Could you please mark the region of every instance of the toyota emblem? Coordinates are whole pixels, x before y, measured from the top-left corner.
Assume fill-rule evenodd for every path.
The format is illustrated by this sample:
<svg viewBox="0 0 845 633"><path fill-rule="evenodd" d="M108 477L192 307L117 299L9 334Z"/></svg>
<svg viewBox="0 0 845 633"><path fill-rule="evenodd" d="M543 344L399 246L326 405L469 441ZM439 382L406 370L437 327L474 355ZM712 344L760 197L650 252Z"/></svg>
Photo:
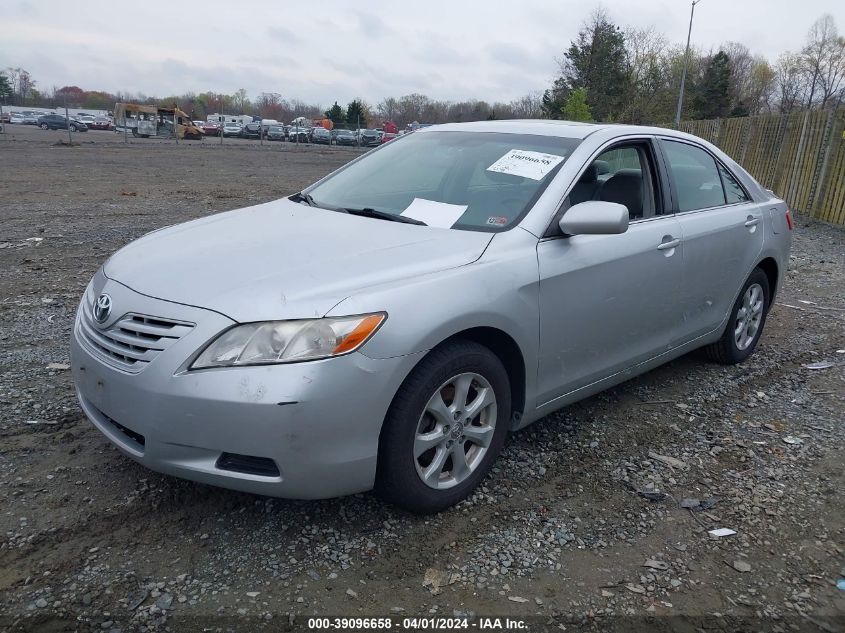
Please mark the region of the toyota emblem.
<svg viewBox="0 0 845 633"><path fill-rule="evenodd" d="M102 324L107 320L111 312L112 304L111 297L107 294L101 294L94 303L93 308L93 316L96 322Z"/></svg>

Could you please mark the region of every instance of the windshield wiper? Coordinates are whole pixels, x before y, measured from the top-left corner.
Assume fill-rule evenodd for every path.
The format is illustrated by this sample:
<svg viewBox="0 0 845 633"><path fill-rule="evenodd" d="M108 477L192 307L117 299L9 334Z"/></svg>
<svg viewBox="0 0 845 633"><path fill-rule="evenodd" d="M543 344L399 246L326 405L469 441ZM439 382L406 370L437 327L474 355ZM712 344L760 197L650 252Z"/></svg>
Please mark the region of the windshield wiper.
<svg viewBox="0 0 845 633"><path fill-rule="evenodd" d="M289 200L302 203L303 202L310 206L315 207L319 206L311 195L302 191L300 191L290 196Z"/></svg>
<svg viewBox="0 0 845 633"><path fill-rule="evenodd" d="M338 211L348 213L354 215L404 223L427 226L425 222L414 218L377 210L372 208L339 208Z"/></svg>

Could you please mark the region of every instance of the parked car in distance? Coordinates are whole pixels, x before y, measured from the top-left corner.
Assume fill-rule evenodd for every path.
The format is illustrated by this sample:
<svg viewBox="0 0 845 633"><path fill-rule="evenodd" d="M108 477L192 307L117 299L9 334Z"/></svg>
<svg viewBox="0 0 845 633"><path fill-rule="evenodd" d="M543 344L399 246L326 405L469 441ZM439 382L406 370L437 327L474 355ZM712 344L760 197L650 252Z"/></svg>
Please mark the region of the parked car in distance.
<svg viewBox="0 0 845 633"><path fill-rule="evenodd" d="M110 130L114 127L110 118L106 116L99 116L95 117L92 123L88 124L89 129L94 130Z"/></svg>
<svg viewBox="0 0 845 633"><path fill-rule="evenodd" d="M322 127L316 127L312 129L311 142L315 144L322 144L331 145L331 135L330 131Z"/></svg>
<svg viewBox="0 0 845 633"><path fill-rule="evenodd" d="M565 406L702 347L715 362L736 365L753 354L788 268L793 222L785 202L764 188L726 154L701 138L666 128L542 121L487 121L429 127L365 155L288 198L153 231L112 255L92 278L79 304L70 340L72 375L83 413L122 453L156 471L257 494L301 498L331 497L374 489L390 502L417 512L437 512L468 497L491 469L509 434Z"/></svg>
<svg viewBox="0 0 845 633"><path fill-rule="evenodd" d="M11 112L9 122L12 124L23 124L25 117L22 113L18 112Z"/></svg>
<svg viewBox="0 0 845 633"><path fill-rule="evenodd" d="M86 124L73 118L69 119L62 115L54 114L48 114L38 118L37 123L40 128L44 130L69 129L72 132L85 132L89 129Z"/></svg>
<svg viewBox="0 0 845 633"><path fill-rule="evenodd" d="M39 120L43 113L31 112L24 112L23 115L22 124L27 125L39 125ZM52 116L58 116L57 114Z"/></svg>
<svg viewBox="0 0 845 633"><path fill-rule="evenodd" d="M359 141L362 146L376 146L380 144L381 140L381 133L376 130L372 129L361 130L360 137L360 141Z"/></svg>
<svg viewBox="0 0 845 633"><path fill-rule="evenodd" d="M285 132L283 126L279 125L273 125L269 126L266 132L266 137L268 140L281 141L285 141Z"/></svg>
<svg viewBox="0 0 845 633"><path fill-rule="evenodd" d="M0 114L0 122L5 123L9 123L11 120L11 115L9 111L5 111Z"/></svg>
<svg viewBox="0 0 845 633"><path fill-rule="evenodd" d="M223 127L222 133L224 137L240 136L241 131L242 127L241 124L233 122L226 122Z"/></svg>
<svg viewBox="0 0 845 633"><path fill-rule="evenodd" d="M95 121L95 117L92 115L82 115L78 115L75 117L70 117L85 124L90 127L91 124Z"/></svg>
<svg viewBox="0 0 845 633"><path fill-rule="evenodd" d="M337 145L356 146L358 145L357 137L353 131L349 130L338 130L335 136L334 140Z"/></svg>
<svg viewBox="0 0 845 633"><path fill-rule="evenodd" d="M261 137L262 133L262 127L260 122L252 122L244 125L241 129L240 136L243 138L251 138L256 139Z"/></svg>
<svg viewBox="0 0 845 633"><path fill-rule="evenodd" d="M211 121L203 122L200 128L204 136L219 136L221 132L221 128L218 123Z"/></svg>
<svg viewBox="0 0 845 633"><path fill-rule="evenodd" d="M309 132L306 128L293 126L288 132L288 141L292 142L305 143L309 143Z"/></svg>

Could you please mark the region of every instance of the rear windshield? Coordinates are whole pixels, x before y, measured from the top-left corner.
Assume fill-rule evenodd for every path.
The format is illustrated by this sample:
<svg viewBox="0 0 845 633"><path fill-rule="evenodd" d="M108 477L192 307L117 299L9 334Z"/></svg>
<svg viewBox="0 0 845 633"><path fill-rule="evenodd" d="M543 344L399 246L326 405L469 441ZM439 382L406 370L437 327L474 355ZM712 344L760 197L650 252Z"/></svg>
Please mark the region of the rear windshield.
<svg viewBox="0 0 845 633"><path fill-rule="evenodd" d="M364 156L308 190L317 205L329 208L365 208L412 217L432 225L466 230L493 231L505 230L518 222L548 185L581 140L548 136L478 132L432 131L401 137Z"/></svg>

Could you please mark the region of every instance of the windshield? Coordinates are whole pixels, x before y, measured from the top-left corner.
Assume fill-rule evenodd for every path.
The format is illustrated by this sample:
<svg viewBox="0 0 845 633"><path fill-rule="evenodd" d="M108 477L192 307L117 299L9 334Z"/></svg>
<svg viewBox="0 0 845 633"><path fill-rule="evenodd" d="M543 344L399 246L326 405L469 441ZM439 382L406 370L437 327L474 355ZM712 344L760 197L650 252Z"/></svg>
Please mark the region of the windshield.
<svg viewBox="0 0 845 633"><path fill-rule="evenodd" d="M404 136L366 155L308 190L315 204L329 208L370 208L378 211L415 218L429 225L481 231L502 231L516 224L545 189L580 140L560 137L501 133L433 131Z"/></svg>

